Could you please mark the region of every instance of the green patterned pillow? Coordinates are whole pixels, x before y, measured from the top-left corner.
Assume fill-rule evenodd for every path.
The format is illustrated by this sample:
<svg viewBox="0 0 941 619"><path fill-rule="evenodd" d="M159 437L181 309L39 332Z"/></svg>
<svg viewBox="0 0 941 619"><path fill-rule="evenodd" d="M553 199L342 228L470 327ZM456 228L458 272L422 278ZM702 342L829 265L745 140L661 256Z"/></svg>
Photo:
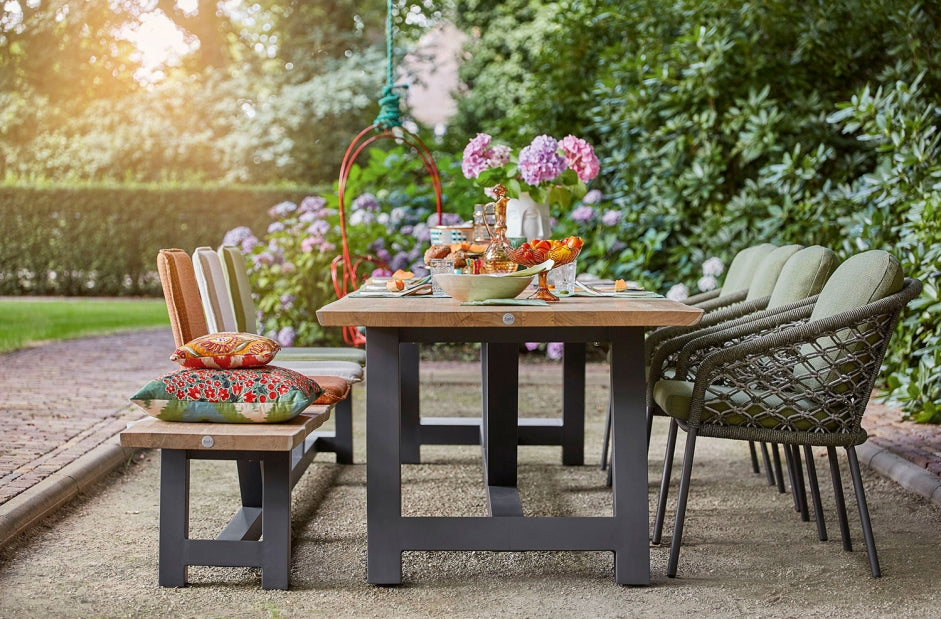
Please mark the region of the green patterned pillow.
<svg viewBox="0 0 941 619"><path fill-rule="evenodd" d="M151 381L131 397L131 401L153 416L165 421L239 423L274 423L287 421L295 417L321 396L323 390L317 382L294 371L276 366L264 366L229 370L188 368L172 372Z"/></svg>

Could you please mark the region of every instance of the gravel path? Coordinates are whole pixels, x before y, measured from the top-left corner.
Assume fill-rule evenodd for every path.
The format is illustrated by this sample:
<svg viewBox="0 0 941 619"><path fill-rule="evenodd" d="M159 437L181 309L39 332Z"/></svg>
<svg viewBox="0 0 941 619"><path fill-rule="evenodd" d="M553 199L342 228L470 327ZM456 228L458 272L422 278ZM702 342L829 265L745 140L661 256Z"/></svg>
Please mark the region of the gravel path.
<svg viewBox="0 0 941 619"><path fill-rule="evenodd" d="M863 470L884 577L871 579L853 500L848 500L855 552L841 551L828 475L820 475L830 542L818 542L814 523L800 523L789 495L780 495L750 471L746 446L737 442L700 439L678 579L665 578L667 547L651 547L652 586L635 588L615 585L611 553L405 552L402 587L374 587L365 583L365 466L340 466L321 455L294 490L294 543L291 591L262 591L258 569L190 567L190 587L168 590L156 586L159 458L146 451L93 490L0 551L0 617L77 616L120 617L306 617L314 615L397 617L465 617L719 616L936 617L941 606L941 581L938 577L941 541L941 509L868 470ZM521 447L520 488L527 515L601 515L610 509L610 499L597 466L561 467L558 447ZM424 448L424 464L404 466L406 514L483 514L484 506L480 482L479 450L471 447ZM212 536L235 510L237 487L232 463L199 461L193 467L192 533ZM449 408L471 413L476 401L471 384L423 384L423 410ZM587 459L597 463L607 391L602 388L589 389ZM558 386L525 386L520 397L522 412L558 407ZM665 425L658 420L649 457L651 506L662 455ZM357 462L364 462L362 388L356 395ZM818 472L826 468L818 452Z"/></svg>

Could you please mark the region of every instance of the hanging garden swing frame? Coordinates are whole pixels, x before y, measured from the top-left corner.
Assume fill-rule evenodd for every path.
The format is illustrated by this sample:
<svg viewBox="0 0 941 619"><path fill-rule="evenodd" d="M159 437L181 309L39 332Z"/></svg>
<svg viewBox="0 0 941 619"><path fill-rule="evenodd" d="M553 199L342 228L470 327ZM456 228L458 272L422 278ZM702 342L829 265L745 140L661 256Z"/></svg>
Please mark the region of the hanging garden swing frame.
<svg viewBox="0 0 941 619"><path fill-rule="evenodd" d="M440 174L431 152L417 135L401 125L400 97L395 90L404 86L394 85L394 32L392 0L387 2L386 39L386 56L387 61L386 82L379 100L381 110L374 123L357 134L348 147L341 163L338 182L338 205L342 253L334 259L331 272L336 295L341 298L361 285L357 270L366 262L381 266L382 262L371 256L351 252L347 233L346 210L346 194L350 171L361 153L372 144L387 139L409 146L418 156L428 172L435 195L437 222L441 226L442 216L442 194ZM365 337L356 327L346 327L343 334L345 343L355 346L365 345Z"/></svg>

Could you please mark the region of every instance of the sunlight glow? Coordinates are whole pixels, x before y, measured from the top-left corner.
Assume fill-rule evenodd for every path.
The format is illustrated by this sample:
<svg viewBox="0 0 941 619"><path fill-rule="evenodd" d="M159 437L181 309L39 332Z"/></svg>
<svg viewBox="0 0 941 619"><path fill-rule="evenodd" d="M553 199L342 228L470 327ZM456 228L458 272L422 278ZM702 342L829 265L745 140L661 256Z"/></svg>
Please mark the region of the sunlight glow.
<svg viewBox="0 0 941 619"><path fill-rule="evenodd" d="M198 48L198 41L186 37L183 31L161 11L154 11L140 15L139 23L126 26L122 31L121 36L136 45L138 51L134 55L134 59L139 61L142 66L135 74L135 79L142 83L154 83L166 78L165 68L178 65L181 58ZM179 2L181 8L193 3Z"/></svg>

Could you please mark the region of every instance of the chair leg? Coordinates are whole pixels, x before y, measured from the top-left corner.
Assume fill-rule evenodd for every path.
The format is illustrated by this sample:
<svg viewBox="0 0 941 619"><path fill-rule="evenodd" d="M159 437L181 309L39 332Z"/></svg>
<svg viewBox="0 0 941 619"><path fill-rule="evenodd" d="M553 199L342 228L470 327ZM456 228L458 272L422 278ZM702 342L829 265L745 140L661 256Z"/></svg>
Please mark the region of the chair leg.
<svg viewBox="0 0 941 619"><path fill-rule="evenodd" d="M611 429L612 414L610 397L606 416L603 434L603 440L601 460L601 464L600 466L601 470L605 470L608 464L608 456L610 447Z"/></svg>
<svg viewBox="0 0 941 619"><path fill-rule="evenodd" d="M678 425L677 421L671 418L667 441L657 508L655 519L653 535L651 540L653 544L661 544L662 530L666 508L667 498L669 485L672 469Z"/></svg>
<svg viewBox="0 0 941 619"><path fill-rule="evenodd" d="M785 457L785 462L788 473L794 509L797 513L801 514L801 519L805 521L809 521L809 515L804 518L806 502L801 501L802 495L801 491L803 484L802 475L797 473L797 467L793 450L791 445L785 444L783 446Z"/></svg>
<svg viewBox="0 0 941 619"><path fill-rule="evenodd" d="M852 544L850 535L841 476L835 448L828 445L827 450L838 520L841 535L843 550L848 552L852 552Z"/></svg>
<svg viewBox="0 0 941 619"><path fill-rule="evenodd" d="M809 522L809 511L807 501L807 496L802 467L802 459L797 445L784 446L786 449L790 448L792 455L792 460L794 467L794 479L796 483L796 495L798 506L798 511L803 522Z"/></svg>
<svg viewBox="0 0 941 619"><path fill-rule="evenodd" d="M864 488L862 483L858 459L854 446L846 447L858 508L872 574L875 579L881 576L881 571L876 550Z"/></svg>
<svg viewBox="0 0 941 619"><path fill-rule="evenodd" d="M769 486L774 486L776 482L769 454L767 443L761 442L760 446L762 457Z"/></svg>
<svg viewBox="0 0 941 619"><path fill-rule="evenodd" d="M691 476L696 438L697 434L695 429L688 431L684 459L683 470L679 490L677 508L673 536L671 542L670 554L667 571L667 576L673 579L676 575L680 548Z"/></svg>
<svg viewBox="0 0 941 619"><path fill-rule="evenodd" d="M757 475L760 475L761 471L760 470L755 444L752 440L748 442L749 449L753 472Z"/></svg>
<svg viewBox="0 0 941 619"><path fill-rule="evenodd" d="M649 452L650 439L651 437L653 421L654 414L653 413L653 408L648 406L646 413L646 444Z"/></svg>
<svg viewBox="0 0 941 619"><path fill-rule="evenodd" d="M776 484L779 493L785 493L786 491L780 457L780 453L777 444L773 443L771 445Z"/></svg>
<svg viewBox="0 0 941 619"><path fill-rule="evenodd" d="M816 520L818 532L818 537L820 541L827 541L828 537L824 517L821 498L812 449L809 445L804 445L803 451L807 469L807 475L813 503L815 520Z"/></svg>

